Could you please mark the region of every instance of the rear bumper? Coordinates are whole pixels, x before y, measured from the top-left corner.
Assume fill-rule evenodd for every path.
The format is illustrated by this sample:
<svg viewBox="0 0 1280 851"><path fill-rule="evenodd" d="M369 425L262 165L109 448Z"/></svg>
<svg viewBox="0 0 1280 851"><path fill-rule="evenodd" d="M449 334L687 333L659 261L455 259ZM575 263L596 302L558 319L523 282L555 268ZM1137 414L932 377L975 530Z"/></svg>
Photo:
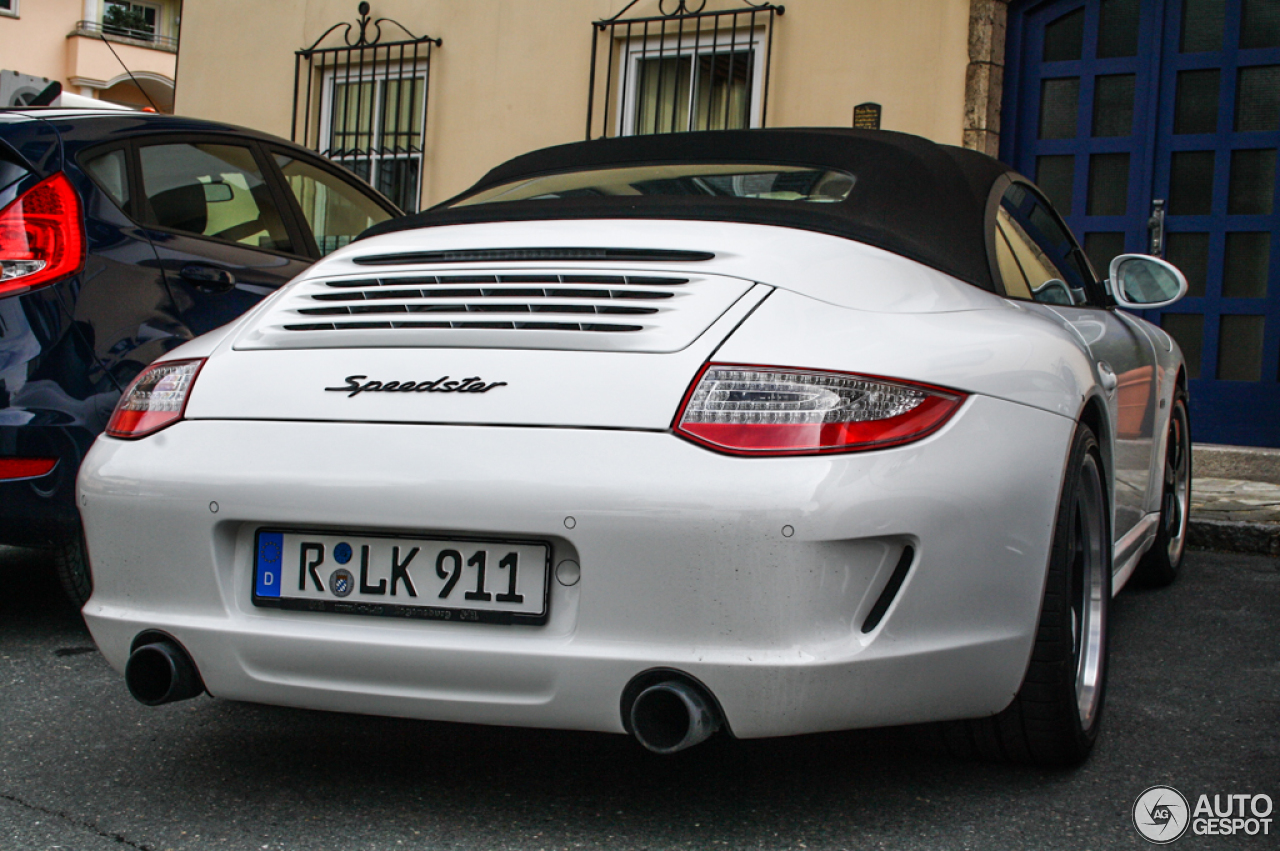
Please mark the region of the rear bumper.
<svg viewBox="0 0 1280 851"><path fill-rule="evenodd" d="M61 461L49 475L33 479L0 482L0 505L5 506L0 516L0 544L24 547L49 547L77 531L79 519L72 501L74 472L66 473L67 465Z"/></svg>
<svg viewBox="0 0 1280 851"><path fill-rule="evenodd" d="M64 304L73 302L83 283L78 275L31 293L0 298L0 456L23 458L56 458L59 462L48 474L35 478L0 481L0 544L45 547L78 532L80 522L75 503L75 480L79 465L110 413L119 392L95 393L90 377L96 365L79 329L69 320Z"/></svg>
<svg viewBox="0 0 1280 851"><path fill-rule="evenodd" d="M187 421L140 442L100 441L85 461L80 482L96 589L83 614L110 664L121 669L134 639L142 630L164 630L185 645L215 696L283 705L456 721L622 732L619 698L632 677L655 666L683 670L709 686L737 736L754 737L985 715L1005 707L1021 682L1034 636L1065 452L1074 424L1054 414L974 396L942 432L911 446L844 456L756 459L719 456L665 433L486 427ZM549 621L543 627L425 622L257 608L251 600L254 531L263 526L539 538L552 544L553 564L569 558L581 564L581 581L569 587L552 580ZM911 570L880 624L865 634L862 627L906 547L914 552Z"/></svg>
<svg viewBox="0 0 1280 851"><path fill-rule="evenodd" d="M0 426L0 455L23 458L57 458L57 465L44 476L14 480L0 480L0 544L16 546L44 547L79 533L80 519L75 503L76 472L95 435L75 426Z"/></svg>

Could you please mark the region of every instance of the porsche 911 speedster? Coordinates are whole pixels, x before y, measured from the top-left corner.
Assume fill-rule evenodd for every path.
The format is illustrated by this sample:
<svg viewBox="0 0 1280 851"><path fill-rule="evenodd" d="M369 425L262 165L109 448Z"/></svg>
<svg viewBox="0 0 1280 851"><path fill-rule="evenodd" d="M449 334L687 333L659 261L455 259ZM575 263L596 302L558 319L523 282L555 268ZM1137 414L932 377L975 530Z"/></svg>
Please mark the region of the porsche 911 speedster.
<svg viewBox="0 0 1280 851"><path fill-rule="evenodd" d="M1094 744L1105 695L1108 600L1135 574L1167 584L1183 559L1190 477L1186 374L1178 346L1160 329L1119 309L1165 307L1186 293L1185 278L1162 259L1117 256L1102 280L1041 192L1005 165L977 153L889 132L783 129L694 133L591 141L538 151L497 167L467 192L432 210L382 224L310 268L241 319L171 352L136 378L78 478L95 588L83 612L98 645L138 699L152 705L199 694L286 706L450 721L629 733L654 752L677 752L720 730L744 739L927 721L991 756L1048 765L1080 762Z"/></svg>

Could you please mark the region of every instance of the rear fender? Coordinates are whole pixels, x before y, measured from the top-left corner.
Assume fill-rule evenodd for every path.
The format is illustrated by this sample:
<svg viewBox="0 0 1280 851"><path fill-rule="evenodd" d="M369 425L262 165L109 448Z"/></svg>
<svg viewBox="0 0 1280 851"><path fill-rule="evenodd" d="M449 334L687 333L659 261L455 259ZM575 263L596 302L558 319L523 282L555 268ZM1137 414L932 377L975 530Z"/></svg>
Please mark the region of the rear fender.
<svg viewBox="0 0 1280 851"><path fill-rule="evenodd" d="M0 159L14 163L27 173L18 175L0 187L0 210L5 207L21 194L40 181L63 168L64 160L62 140L55 126L47 121L24 118L20 121L3 121L4 116L0 116ZM0 170L0 179L5 175Z"/></svg>

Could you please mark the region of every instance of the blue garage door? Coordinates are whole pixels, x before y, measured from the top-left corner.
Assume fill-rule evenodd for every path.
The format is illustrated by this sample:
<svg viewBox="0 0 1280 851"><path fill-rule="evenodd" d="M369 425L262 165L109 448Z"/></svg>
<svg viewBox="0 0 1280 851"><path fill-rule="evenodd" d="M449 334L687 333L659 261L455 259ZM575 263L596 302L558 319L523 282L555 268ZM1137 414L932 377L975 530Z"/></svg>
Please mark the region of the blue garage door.
<svg viewBox="0 0 1280 851"><path fill-rule="evenodd" d="M1176 337L1187 358L1191 381L1193 437L1198 441L1280 447L1280 211L1277 207L1277 149L1280 145L1280 0L1043 0L1010 6L1002 156L1046 191L1084 242L1087 254L1103 276L1110 258L1121 252L1159 253L1179 266L1190 280L1190 295L1167 311L1147 315Z"/></svg>

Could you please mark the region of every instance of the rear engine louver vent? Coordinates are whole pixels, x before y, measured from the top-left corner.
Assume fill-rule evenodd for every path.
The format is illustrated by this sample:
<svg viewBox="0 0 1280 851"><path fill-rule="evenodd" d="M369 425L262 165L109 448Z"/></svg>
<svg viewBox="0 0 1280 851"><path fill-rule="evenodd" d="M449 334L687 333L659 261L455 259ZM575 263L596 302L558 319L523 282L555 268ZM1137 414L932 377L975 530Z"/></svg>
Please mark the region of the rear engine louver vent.
<svg viewBox="0 0 1280 851"><path fill-rule="evenodd" d="M325 306L297 308L298 315L306 317L333 317L329 320L287 324L283 327L291 332L354 329L424 329L467 328L518 330L563 330L597 332L637 332L645 327L616 317L656 315L660 309L642 303L672 299L673 288L689 283L687 278L618 275L492 274L397 277L324 282L334 291L313 293L309 298Z"/></svg>
<svg viewBox="0 0 1280 851"><path fill-rule="evenodd" d="M514 271L467 270L446 274L406 274L321 278L298 282L257 319L235 345L240 349L431 346L673 352L689 344L752 286L750 281L713 275L636 273L577 269Z"/></svg>

